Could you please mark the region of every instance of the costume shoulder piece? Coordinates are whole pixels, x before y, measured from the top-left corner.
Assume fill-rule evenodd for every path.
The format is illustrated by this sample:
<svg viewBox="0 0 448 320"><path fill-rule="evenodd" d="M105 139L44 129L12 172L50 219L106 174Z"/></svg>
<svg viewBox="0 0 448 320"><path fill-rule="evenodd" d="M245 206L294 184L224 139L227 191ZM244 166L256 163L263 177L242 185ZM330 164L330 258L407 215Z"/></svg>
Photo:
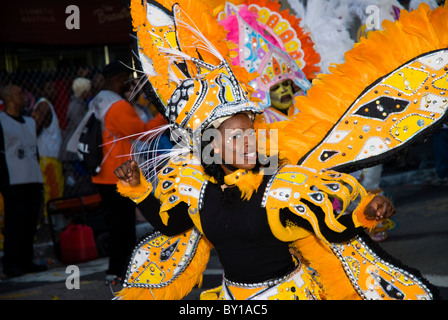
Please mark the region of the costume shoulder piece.
<svg viewBox="0 0 448 320"><path fill-rule="evenodd" d="M338 199L342 204L341 212L343 213L350 203L360 198L361 202L351 216L354 226L366 227L366 218L362 222L364 204L371 200L371 195L367 195L366 191L351 175L329 171L318 171L298 166L287 165L280 168L267 185L262 204L266 209L271 230L276 237L283 241L292 241L295 249L319 275L326 297L332 300L376 299L387 300L429 300L435 298L436 290L415 270L411 270L390 257L373 243L368 244L362 233L336 244L325 236L331 233L340 234L349 229L338 220L341 215L335 214L332 199ZM284 219L281 210L286 208L292 213L308 221L313 229L314 235L290 221Z"/></svg>
<svg viewBox="0 0 448 320"><path fill-rule="evenodd" d="M189 207L188 212L194 223L202 233L202 229L198 213L202 206L203 197L206 186L210 178L204 172L199 160L190 154L188 157L180 156L172 158L164 168L159 173L158 178L160 182L155 191L155 195L161 202L160 214L162 221L166 224L168 217L168 211L182 202L188 204Z"/></svg>
<svg viewBox="0 0 448 320"><path fill-rule="evenodd" d="M205 269L209 258L209 253L211 247L209 243L196 228L193 228L182 234L172 237L166 236L158 232L149 235L138 244L133 253L127 271L123 289L116 294L117 299L136 300L169 300L180 299L187 295L196 284L201 284L202 280L202 273Z"/></svg>
<svg viewBox="0 0 448 320"><path fill-rule="evenodd" d="M320 229L324 226L336 233L342 232L347 228L339 222L333 210L332 198L337 198L342 204L341 212L343 213L351 202L360 197L361 200L369 198L364 188L352 176L332 171L319 171L297 166L287 165L280 168L277 173L273 175L267 186L262 202L262 206L266 208L268 216L268 220L272 230L276 237L283 241L293 241L310 235L305 230L290 223L283 223L280 214L281 209L287 208L294 214L308 221L313 228L315 234L322 240L327 242ZM316 207L321 208L322 215L317 212Z"/></svg>
<svg viewBox="0 0 448 320"><path fill-rule="evenodd" d="M197 227L175 236L167 236L157 231L143 239L137 246L132 255L127 271L123 289L116 294L117 299L134 300L166 300L181 299L190 292L193 287L202 282L202 273L206 267L212 245L202 234L201 226L198 211L200 209L203 192L208 180L196 158L190 155L186 157L180 156L172 158L169 162L160 172L158 176L159 182L154 193L161 203L161 207L159 213L163 222L167 224L169 216L168 211L183 202L189 205L188 213ZM152 190L152 184L148 182L143 174L141 174L142 185L133 188L123 187L119 182L117 186L119 192L138 203L144 200Z"/></svg>

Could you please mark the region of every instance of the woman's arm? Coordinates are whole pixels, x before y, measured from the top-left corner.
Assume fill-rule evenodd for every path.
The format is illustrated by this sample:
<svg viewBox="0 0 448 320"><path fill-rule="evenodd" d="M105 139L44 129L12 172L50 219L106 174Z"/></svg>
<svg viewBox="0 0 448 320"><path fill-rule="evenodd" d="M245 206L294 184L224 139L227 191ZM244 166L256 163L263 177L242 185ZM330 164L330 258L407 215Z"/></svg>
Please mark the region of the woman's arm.
<svg viewBox="0 0 448 320"><path fill-rule="evenodd" d="M141 202L137 205L140 210L142 214L145 218L155 229L168 236L173 236L181 233L191 229L194 225L188 213L188 205L182 202L168 211L169 218L167 225L164 224L159 214L160 206L160 201L151 194L147 197Z"/></svg>
<svg viewBox="0 0 448 320"><path fill-rule="evenodd" d="M167 224L163 222L159 214L161 205L158 199L151 194L152 187L142 175L137 163L132 160L128 160L118 167L114 172L119 180L117 187L119 193L132 199L136 202L138 207L145 218L155 229L168 236L173 236L191 229L194 225L188 213L188 205L185 203L181 203L167 211L169 218Z"/></svg>

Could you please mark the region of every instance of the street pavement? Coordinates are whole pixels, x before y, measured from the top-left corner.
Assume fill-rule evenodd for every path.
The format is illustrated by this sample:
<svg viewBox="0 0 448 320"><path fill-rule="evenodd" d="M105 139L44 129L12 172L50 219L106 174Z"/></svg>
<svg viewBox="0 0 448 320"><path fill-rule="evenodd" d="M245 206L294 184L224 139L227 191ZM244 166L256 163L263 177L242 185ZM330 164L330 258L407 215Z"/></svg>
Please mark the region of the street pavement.
<svg viewBox="0 0 448 320"><path fill-rule="evenodd" d="M416 171L383 177L382 188L395 204L397 212L393 219L396 224L395 228L389 231L389 237L380 244L386 251L405 264L420 271L430 282L439 288L442 300L448 300L448 185L438 184L433 170L416 170ZM49 270L40 273L28 274L15 278L7 278L0 275L0 300L110 300L114 298L113 292L120 290L120 285L111 286L105 284L104 280L107 263L107 257L100 257L91 261L77 264L80 274L79 288L74 287L71 280L72 271L53 258L55 262L49 266ZM184 300L198 300L201 291L220 285L222 274L221 266L213 250L211 257L204 275L204 280L202 289L195 288ZM52 257L47 251L42 259L47 260ZM45 252L42 248L38 248L37 252Z"/></svg>

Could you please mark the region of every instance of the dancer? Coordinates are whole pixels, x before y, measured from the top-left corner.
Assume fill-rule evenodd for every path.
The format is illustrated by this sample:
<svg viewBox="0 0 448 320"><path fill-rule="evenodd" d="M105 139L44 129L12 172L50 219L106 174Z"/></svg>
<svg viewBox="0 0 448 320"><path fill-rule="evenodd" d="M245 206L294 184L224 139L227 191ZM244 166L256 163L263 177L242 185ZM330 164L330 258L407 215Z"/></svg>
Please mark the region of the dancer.
<svg viewBox="0 0 448 320"><path fill-rule="evenodd" d="M300 97L301 114L287 121L270 124L270 130L278 129L278 143L273 145L275 135L269 135L267 153L269 164L263 163L257 146L262 143L253 124L253 115L262 112L260 106L249 99L249 75L226 61L228 48L220 29L207 12L207 5L202 3L147 2L143 7L139 1L132 1L132 16L139 43L139 55L150 85L164 102L162 113L171 122L159 130L143 133L141 139L153 139L154 135L169 129L178 143L167 158L153 159L134 151L134 161L124 163L115 170L118 191L136 202L144 215L158 231L139 243L130 261L123 290L116 294L120 299L181 299L201 280L212 246L216 249L224 270L223 285L214 296L220 299L431 299L438 295L418 272L401 265L369 241L363 230L374 226L394 213L394 208L385 197L369 195L353 177L344 173L375 164L394 155L424 134L439 126L446 118L443 98L448 67L448 39L445 35L448 7L431 10L425 5L410 13L402 12L399 22L388 24L380 36L371 35L347 54L347 62L334 68L333 73L321 77L304 98ZM421 93L429 94L435 103L426 105ZM343 204L336 212L331 203L335 197ZM159 172L156 168L159 161L169 161ZM357 204L352 214L345 210L350 204ZM391 54L389 50L404 50L403 55ZM409 30L414 23L420 26L410 35ZM331 112L318 106L333 105ZM381 53L372 52L373 48L382 48ZM201 20L201 30L193 22ZM389 59L382 66L380 57ZM153 186L155 175L160 183ZM155 197L150 196L155 187Z"/></svg>

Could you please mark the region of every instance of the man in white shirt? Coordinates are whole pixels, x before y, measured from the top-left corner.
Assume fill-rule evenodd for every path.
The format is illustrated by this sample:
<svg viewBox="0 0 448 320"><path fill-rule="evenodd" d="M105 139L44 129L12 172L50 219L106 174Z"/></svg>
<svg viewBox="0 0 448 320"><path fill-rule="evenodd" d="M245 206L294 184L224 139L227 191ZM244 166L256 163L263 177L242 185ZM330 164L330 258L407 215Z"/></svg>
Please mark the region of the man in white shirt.
<svg viewBox="0 0 448 320"><path fill-rule="evenodd" d="M34 238L36 231L39 213L41 212L43 201L43 179L39 164L36 129L35 121L31 117L23 116L23 111L26 106L27 100L21 87L14 85L8 85L2 89L1 93L5 108L0 114L0 191L4 199L5 223L3 232L4 238L3 273L9 277L19 276L24 273L46 270L46 266L38 265L33 263L34 252L33 247Z"/></svg>

